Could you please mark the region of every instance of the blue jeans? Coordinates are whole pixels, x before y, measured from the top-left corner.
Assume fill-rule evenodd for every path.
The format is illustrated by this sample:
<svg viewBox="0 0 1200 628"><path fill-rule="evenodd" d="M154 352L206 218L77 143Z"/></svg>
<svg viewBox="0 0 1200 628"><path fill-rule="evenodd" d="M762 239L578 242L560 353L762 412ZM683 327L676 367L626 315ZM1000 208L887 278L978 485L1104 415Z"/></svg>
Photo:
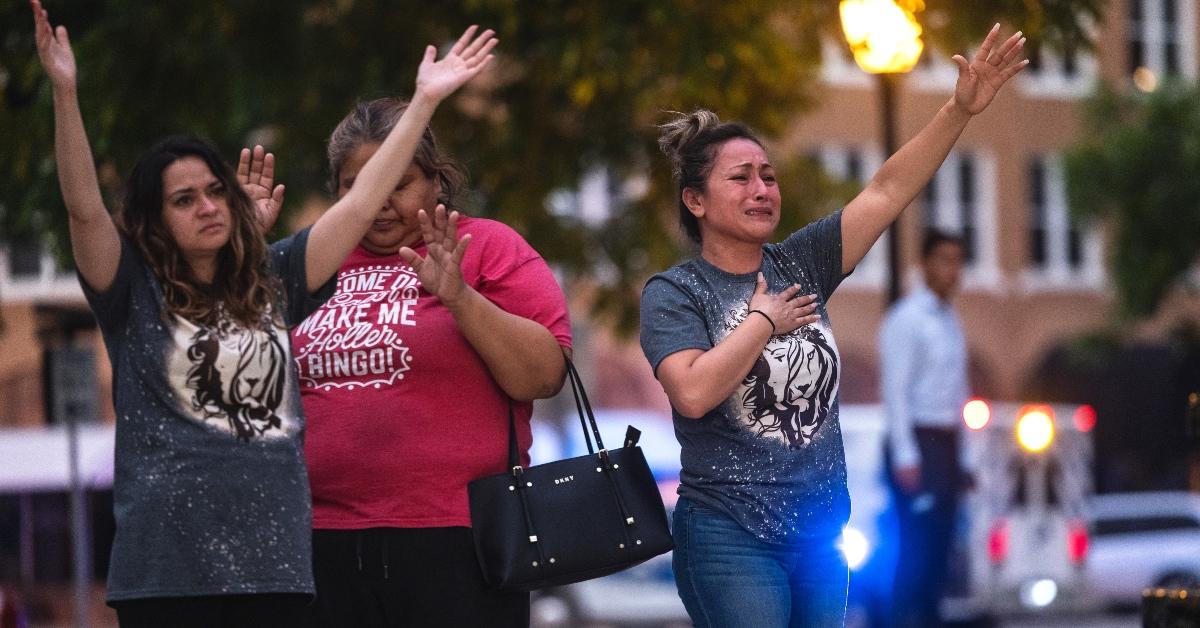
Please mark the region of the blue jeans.
<svg viewBox="0 0 1200 628"><path fill-rule="evenodd" d="M678 591L696 628L819 628L844 626L849 570L838 546L838 535L809 540L795 546L774 545L759 540L727 515L681 497L673 514L673 534L675 545L673 564Z"/></svg>

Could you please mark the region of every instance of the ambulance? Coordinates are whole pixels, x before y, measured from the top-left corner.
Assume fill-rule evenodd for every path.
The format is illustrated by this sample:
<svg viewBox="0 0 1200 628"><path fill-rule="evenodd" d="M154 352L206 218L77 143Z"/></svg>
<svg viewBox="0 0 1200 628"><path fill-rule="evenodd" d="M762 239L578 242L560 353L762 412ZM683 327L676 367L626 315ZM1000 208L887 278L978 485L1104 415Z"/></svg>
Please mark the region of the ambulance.
<svg viewBox="0 0 1200 628"><path fill-rule="evenodd" d="M958 576L942 606L942 617L949 619L1029 613L1088 610L1094 603L1088 593L1085 568L1090 540L1085 508L1094 491L1092 432L1096 422L1095 409L1086 405L1033 403L998 403L974 398L964 406L964 465L971 475L974 487L965 496L952 573Z"/></svg>

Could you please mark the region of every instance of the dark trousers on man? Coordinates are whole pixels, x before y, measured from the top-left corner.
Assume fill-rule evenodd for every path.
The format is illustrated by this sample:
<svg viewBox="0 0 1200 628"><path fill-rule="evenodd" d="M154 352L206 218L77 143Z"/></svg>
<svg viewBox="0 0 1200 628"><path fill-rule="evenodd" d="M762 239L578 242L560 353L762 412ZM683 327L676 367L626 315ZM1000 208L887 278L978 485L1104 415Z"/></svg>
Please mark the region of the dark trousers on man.
<svg viewBox="0 0 1200 628"><path fill-rule="evenodd" d="M884 456L888 464L890 485L896 509L900 540L894 589L893 609L894 625L898 628L928 628L942 625L938 608L946 583L949 555L954 536L960 495L964 482L959 460L959 434L957 429L916 427L914 431L921 458L921 487L916 493L909 493L899 487L891 473L890 456Z"/></svg>

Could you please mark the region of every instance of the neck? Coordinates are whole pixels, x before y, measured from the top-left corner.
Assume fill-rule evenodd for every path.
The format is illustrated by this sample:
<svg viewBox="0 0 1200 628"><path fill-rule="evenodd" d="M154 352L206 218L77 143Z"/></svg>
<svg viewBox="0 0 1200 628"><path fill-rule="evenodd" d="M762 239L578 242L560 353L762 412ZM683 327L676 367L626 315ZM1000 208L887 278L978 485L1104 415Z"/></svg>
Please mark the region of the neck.
<svg viewBox="0 0 1200 628"><path fill-rule="evenodd" d="M701 247L701 256L712 265L724 271L735 274L743 274L758 271L762 263L762 243L735 241L721 241L715 242L705 237Z"/></svg>
<svg viewBox="0 0 1200 628"><path fill-rule="evenodd" d="M214 281L217 267L217 258L214 256L206 256L204 257L191 259L187 260L188 264L197 280L206 284L210 284Z"/></svg>

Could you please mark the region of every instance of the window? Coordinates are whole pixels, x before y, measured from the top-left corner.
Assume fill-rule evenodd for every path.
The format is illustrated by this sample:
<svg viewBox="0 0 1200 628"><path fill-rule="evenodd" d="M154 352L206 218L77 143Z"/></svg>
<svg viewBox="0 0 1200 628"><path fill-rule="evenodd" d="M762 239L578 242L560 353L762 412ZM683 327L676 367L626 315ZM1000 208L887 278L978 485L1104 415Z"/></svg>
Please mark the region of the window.
<svg viewBox="0 0 1200 628"><path fill-rule="evenodd" d="M1099 519L1095 521L1093 534L1097 537L1127 534L1155 532L1163 532L1177 530L1193 530L1200 529L1200 523L1193 516L1182 515L1164 515L1122 518Z"/></svg>
<svg viewBox="0 0 1200 628"><path fill-rule="evenodd" d="M10 273L13 279L22 278L37 278L42 272L42 250L38 243L33 241L14 241L7 244L7 254Z"/></svg>
<svg viewBox="0 0 1200 628"><path fill-rule="evenodd" d="M1194 4L1193 0L1129 0L1127 66L1130 75L1148 72L1155 77L1180 76L1191 78L1196 77L1195 45L1193 36L1184 36L1188 26L1195 23Z"/></svg>
<svg viewBox="0 0 1200 628"><path fill-rule="evenodd" d="M1029 161L1027 176L1028 227L1027 236L1029 280L1032 285L1098 287L1102 279L1099 236L1097 231L1086 229L1070 214L1066 198L1064 175L1060 159L1053 156L1035 156Z"/></svg>
<svg viewBox="0 0 1200 628"><path fill-rule="evenodd" d="M1000 282L997 261L994 193L991 182L995 180L992 160L977 152L954 151L946 159L922 194L922 228L934 228L961 236L964 242L967 265L964 281L965 287L996 287Z"/></svg>
<svg viewBox="0 0 1200 628"><path fill-rule="evenodd" d="M857 182L861 185L865 185L882 164L883 159L878 151L861 147L841 146L826 146L821 148L815 157L825 171L832 176ZM886 234L878 240L868 253L842 285L846 287L879 290L884 289L886 280L888 249Z"/></svg>
<svg viewBox="0 0 1200 628"><path fill-rule="evenodd" d="M1071 98L1084 97L1089 93L1097 77L1097 63L1095 57L1089 52L1070 45L1061 50L1052 50L1044 46L1027 48L1027 57L1031 64L1016 78L1022 91L1033 96Z"/></svg>

